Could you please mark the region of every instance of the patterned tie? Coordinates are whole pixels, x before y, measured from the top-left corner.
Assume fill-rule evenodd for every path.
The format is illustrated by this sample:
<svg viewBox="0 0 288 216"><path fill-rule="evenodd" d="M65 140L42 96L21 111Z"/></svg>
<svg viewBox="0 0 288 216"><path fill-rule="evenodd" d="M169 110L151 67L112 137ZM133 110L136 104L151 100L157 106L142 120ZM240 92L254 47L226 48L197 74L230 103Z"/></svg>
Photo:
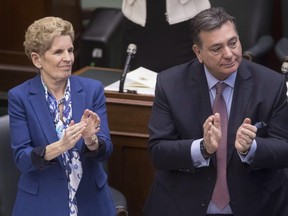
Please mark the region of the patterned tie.
<svg viewBox="0 0 288 216"><path fill-rule="evenodd" d="M221 210L223 210L229 203L230 198L228 189L226 173L227 155L227 126L228 120L227 109L224 98L222 94L223 90L226 88L227 84L218 82L216 85L216 97L213 106L213 113L217 113L216 112L220 114L221 122L222 139L221 140L218 149L216 153L217 167L217 177L215 186L212 197L212 202Z"/></svg>

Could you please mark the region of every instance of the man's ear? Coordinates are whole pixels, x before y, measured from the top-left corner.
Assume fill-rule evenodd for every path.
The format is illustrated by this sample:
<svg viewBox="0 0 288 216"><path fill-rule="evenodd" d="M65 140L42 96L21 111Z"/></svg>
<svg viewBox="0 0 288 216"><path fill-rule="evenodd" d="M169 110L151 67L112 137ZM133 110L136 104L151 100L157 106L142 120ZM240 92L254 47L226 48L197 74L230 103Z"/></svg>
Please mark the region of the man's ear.
<svg viewBox="0 0 288 216"><path fill-rule="evenodd" d="M32 62L35 66L36 67L39 69L43 68L42 67L41 62L41 58L39 54L35 52L32 52L31 54L31 58Z"/></svg>
<svg viewBox="0 0 288 216"><path fill-rule="evenodd" d="M202 61L201 55L201 51L200 48L196 45L194 44L192 47L192 49L196 55L200 63L204 63Z"/></svg>

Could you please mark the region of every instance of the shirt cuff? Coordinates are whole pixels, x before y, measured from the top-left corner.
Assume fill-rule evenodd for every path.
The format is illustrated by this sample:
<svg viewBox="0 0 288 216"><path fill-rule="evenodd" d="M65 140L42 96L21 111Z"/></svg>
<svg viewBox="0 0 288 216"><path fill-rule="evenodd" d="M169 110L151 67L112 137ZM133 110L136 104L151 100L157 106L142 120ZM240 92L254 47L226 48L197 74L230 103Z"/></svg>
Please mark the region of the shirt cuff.
<svg viewBox="0 0 288 216"><path fill-rule="evenodd" d="M252 163L254 160L255 153L257 148L257 143L255 139L254 139L251 145L249 152L248 151L247 155L240 154L238 151L238 155L239 155L241 160L243 163L252 164Z"/></svg>
<svg viewBox="0 0 288 216"><path fill-rule="evenodd" d="M45 157L46 147L44 146L40 146L42 147L37 147L32 150L31 157L32 164L36 167L40 168L44 166L45 164L44 155Z"/></svg>
<svg viewBox="0 0 288 216"><path fill-rule="evenodd" d="M89 157L94 157L96 156L105 154L106 150L106 146L105 141L98 137L98 143L99 147L98 149L93 151L89 150L89 148L85 145L86 146L85 149L84 154Z"/></svg>
<svg viewBox="0 0 288 216"><path fill-rule="evenodd" d="M193 163L194 168L205 167L209 166L210 161L210 157L206 159L205 159L201 153L200 146L200 142L204 139L196 139L198 140L194 140L192 143L190 151L191 151L191 155Z"/></svg>

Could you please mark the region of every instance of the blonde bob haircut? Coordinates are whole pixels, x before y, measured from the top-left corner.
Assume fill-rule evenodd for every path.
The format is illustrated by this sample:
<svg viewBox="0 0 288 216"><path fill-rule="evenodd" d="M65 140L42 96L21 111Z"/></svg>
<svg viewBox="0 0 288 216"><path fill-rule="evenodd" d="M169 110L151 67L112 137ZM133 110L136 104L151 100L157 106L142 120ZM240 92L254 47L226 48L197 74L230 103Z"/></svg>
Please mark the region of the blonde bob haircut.
<svg viewBox="0 0 288 216"><path fill-rule="evenodd" d="M72 41L74 41L74 32L72 24L68 21L62 19L58 17L45 17L35 21L28 28L25 34L25 40L23 44L25 49L25 52L28 58L31 60L31 53L34 52L40 55L40 56L44 54L45 52L51 48L52 43L53 39L57 36L68 35L71 37Z"/></svg>

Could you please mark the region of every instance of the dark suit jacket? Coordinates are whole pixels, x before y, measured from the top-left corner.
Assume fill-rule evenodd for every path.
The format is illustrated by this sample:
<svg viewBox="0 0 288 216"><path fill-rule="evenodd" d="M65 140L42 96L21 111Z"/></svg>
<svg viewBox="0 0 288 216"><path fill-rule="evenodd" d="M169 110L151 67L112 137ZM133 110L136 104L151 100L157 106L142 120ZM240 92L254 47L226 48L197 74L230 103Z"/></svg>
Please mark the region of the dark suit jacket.
<svg viewBox="0 0 288 216"><path fill-rule="evenodd" d="M61 156L52 162L47 162L43 167L33 162L31 155L33 148L38 147L45 146L58 140L52 117L45 99L44 90L39 75L34 78L10 90L8 94L11 135L11 142L14 160L21 173L18 185L18 192L14 208L13 215L18 216L30 216L34 215L49 216L68 216L68 198L67 179ZM95 215L104 216L110 216L115 215L115 210L107 184L107 177L102 167L101 162L106 160L111 153L113 148L110 138L106 112L106 104L103 87L100 82L93 80L76 76L70 76L72 107L72 118L75 122L79 122L84 111L87 108L92 110L98 114L101 120L101 131L96 135L101 139L104 146L102 151L95 155L86 152L87 150L82 138L75 146L80 153L80 159L82 163L83 172L83 176L76 195L79 212L79 216Z"/></svg>
<svg viewBox="0 0 288 216"><path fill-rule="evenodd" d="M228 129L227 174L230 197L230 205L235 216L288 216L288 195L287 178L281 168L288 166L288 107L286 95L286 89L285 77L265 67L243 60L238 70L230 114ZM207 117L212 114L207 82L203 65L196 60L177 66L162 72L158 75L155 95L155 99L149 124L150 135L149 144L149 150L152 162L157 170L152 188L144 209L145 214L151 216L204 216L211 198L216 179L215 155L212 156L209 167L199 168L193 168L190 150L191 144L195 139L203 138L203 124ZM236 131L246 117L251 118L253 124L262 121L268 123L266 127L258 130L256 139L257 149L251 166L242 162L234 146Z"/></svg>

